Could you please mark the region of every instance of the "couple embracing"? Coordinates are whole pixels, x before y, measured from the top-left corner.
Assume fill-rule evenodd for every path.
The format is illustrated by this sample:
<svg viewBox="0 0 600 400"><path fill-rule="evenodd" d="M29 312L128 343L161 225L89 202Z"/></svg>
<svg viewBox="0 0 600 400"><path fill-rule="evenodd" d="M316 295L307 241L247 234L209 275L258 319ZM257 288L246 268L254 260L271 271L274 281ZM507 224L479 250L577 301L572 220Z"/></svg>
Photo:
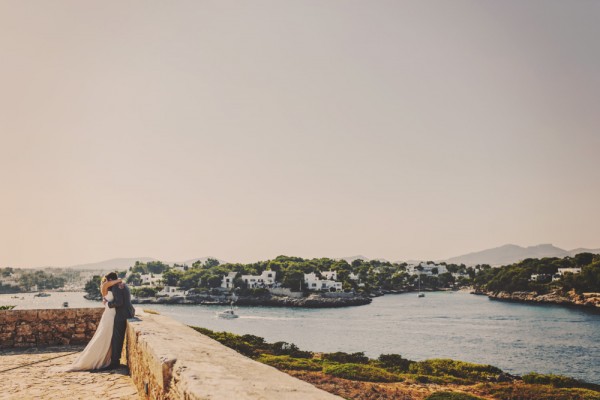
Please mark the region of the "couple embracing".
<svg viewBox="0 0 600 400"><path fill-rule="evenodd" d="M73 364L69 367L68 371L98 370L105 371L120 368L120 361L125 335L127 318L134 318L135 311L131 303L131 297L129 289L118 277L114 271L102 278L101 285L101 292L105 309L93 337L84 350Z"/></svg>

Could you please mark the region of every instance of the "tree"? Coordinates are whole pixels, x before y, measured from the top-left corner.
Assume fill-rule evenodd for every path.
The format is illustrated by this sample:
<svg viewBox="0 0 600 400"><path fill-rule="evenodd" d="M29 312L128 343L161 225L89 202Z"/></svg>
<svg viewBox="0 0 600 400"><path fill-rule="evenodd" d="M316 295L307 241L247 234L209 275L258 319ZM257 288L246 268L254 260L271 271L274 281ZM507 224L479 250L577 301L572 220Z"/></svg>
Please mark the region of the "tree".
<svg viewBox="0 0 600 400"><path fill-rule="evenodd" d="M220 263L217 259L211 258L207 258L207 259L204 263L204 268L209 269L220 265Z"/></svg>
<svg viewBox="0 0 600 400"><path fill-rule="evenodd" d="M180 271L171 269L167 271L162 274L162 279L165 285L172 286L177 286L179 285L179 281L183 275L184 274Z"/></svg>
<svg viewBox="0 0 600 400"><path fill-rule="evenodd" d="M99 275L95 275L88 281L86 283L84 287L84 291L87 293L90 298L100 297L101 296L100 289L101 278Z"/></svg>
<svg viewBox="0 0 600 400"><path fill-rule="evenodd" d="M135 272L131 274L130 274L126 280L126 284L127 283L133 286L140 286L142 282L140 273Z"/></svg>

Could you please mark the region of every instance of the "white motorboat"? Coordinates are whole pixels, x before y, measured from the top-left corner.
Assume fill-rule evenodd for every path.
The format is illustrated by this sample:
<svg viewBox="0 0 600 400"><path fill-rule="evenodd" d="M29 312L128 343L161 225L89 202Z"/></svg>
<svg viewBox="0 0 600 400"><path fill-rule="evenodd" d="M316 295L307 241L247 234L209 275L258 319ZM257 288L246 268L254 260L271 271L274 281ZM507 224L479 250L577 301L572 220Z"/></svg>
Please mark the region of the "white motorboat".
<svg viewBox="0 0 600 400"><path fill-rule="evenodd" d="M419 272L419 278L418 297L420 298L425 297L425 295L422 291L421 293L421 275Z"/></svg>
<svg viewBox="0 0 600 400"><path fill-rule="evenodd" d="M233 306L233 303L231 303L229 309L219 312L216 313L217 317L221 318L230 319L236 318L240 317L235 313Z"/></svg>

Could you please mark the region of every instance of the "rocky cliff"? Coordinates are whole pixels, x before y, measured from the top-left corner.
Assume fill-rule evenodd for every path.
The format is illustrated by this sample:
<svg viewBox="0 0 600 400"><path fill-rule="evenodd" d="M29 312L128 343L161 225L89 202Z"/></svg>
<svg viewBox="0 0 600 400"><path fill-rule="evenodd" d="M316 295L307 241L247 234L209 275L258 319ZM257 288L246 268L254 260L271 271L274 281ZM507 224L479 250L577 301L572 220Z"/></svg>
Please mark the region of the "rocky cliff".
<svg viewBox="0 0 600 400"><path fill-rule="evenodd" d="M539 294L535 292L515 292L511 293L505 292L490 292L476 293L479 294L486 294L489 298L499 300L547 304L553 304L592 308L600 310L600 293L588 293L578 294L573 290L567 293L563 293L559 291L555 291L545 294Z"/></svg>

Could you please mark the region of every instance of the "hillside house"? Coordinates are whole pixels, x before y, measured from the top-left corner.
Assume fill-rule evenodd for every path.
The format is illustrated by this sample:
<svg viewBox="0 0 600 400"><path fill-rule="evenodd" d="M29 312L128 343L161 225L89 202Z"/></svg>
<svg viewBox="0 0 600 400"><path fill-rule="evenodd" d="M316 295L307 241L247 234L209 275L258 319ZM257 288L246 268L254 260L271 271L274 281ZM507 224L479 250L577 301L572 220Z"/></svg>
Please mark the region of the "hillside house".
<svg viewBox="0 0 600 400"><path fill-rule="evenodd" d="M186 295L186 291L178 287L170 286L164 286L162 290L157 293L158 296L166 296L171 297L180 296L182 297Z"/></svg>
<svg viewBox="0 0 600 400"><path fill-rule="evenodd" d="M141 281L141 285L145 285L154 286L160 285L162 281L162 274L155 274L149 273L151 274L141 274L140 277Z"/></svg>
<svg viewBox="0 0 600 400"><path fill-rule="evenodd" d="M306 286L309 290L324 291L342 291L342 284L343 283L328 279L323 280L316 276L315 272L307 274L304 274L304 282Z"/></svg>
<svg viewBox="0 0 600 400"><path fill-rule="evenodd" d="M270 288L276 285L275 284L276 272L269 270L264 270L261 275L242 275L241 278L247 285L248 288Z"/></svg>
<svg viewBox="0 0 600 400"><path fill-rule="evenodd" d="M406 271L411 275L437 275L448 272L446 266L442 264L429 264L425 262L421 262L420 264L410 264L406 266Z"/></svg>
<svg viewBox="0 0 600 400"><path fill-rule="evenodd" d="M234 280L237 276L237 272L229 272L227 275L223 276L222 282L221 284L221 288L230 289L234 288Z"/></svg>
<svg viewBox="0 0 600 400"><path fill-rule="evenodd" d="M557 273L553 275L552 280L553 281L557 281L561 279L564 275L566 273L578 274L581 273L581 267L572 267L568 268L558 268L558 269Z"/></svg>
<svg viewBox="0 0 600 400"><path fill-rule="evenodd" d="M549 274L531 274L530 279L530 281L537 282L546 282L550 280L551 279L551 275Z"/></svg>

